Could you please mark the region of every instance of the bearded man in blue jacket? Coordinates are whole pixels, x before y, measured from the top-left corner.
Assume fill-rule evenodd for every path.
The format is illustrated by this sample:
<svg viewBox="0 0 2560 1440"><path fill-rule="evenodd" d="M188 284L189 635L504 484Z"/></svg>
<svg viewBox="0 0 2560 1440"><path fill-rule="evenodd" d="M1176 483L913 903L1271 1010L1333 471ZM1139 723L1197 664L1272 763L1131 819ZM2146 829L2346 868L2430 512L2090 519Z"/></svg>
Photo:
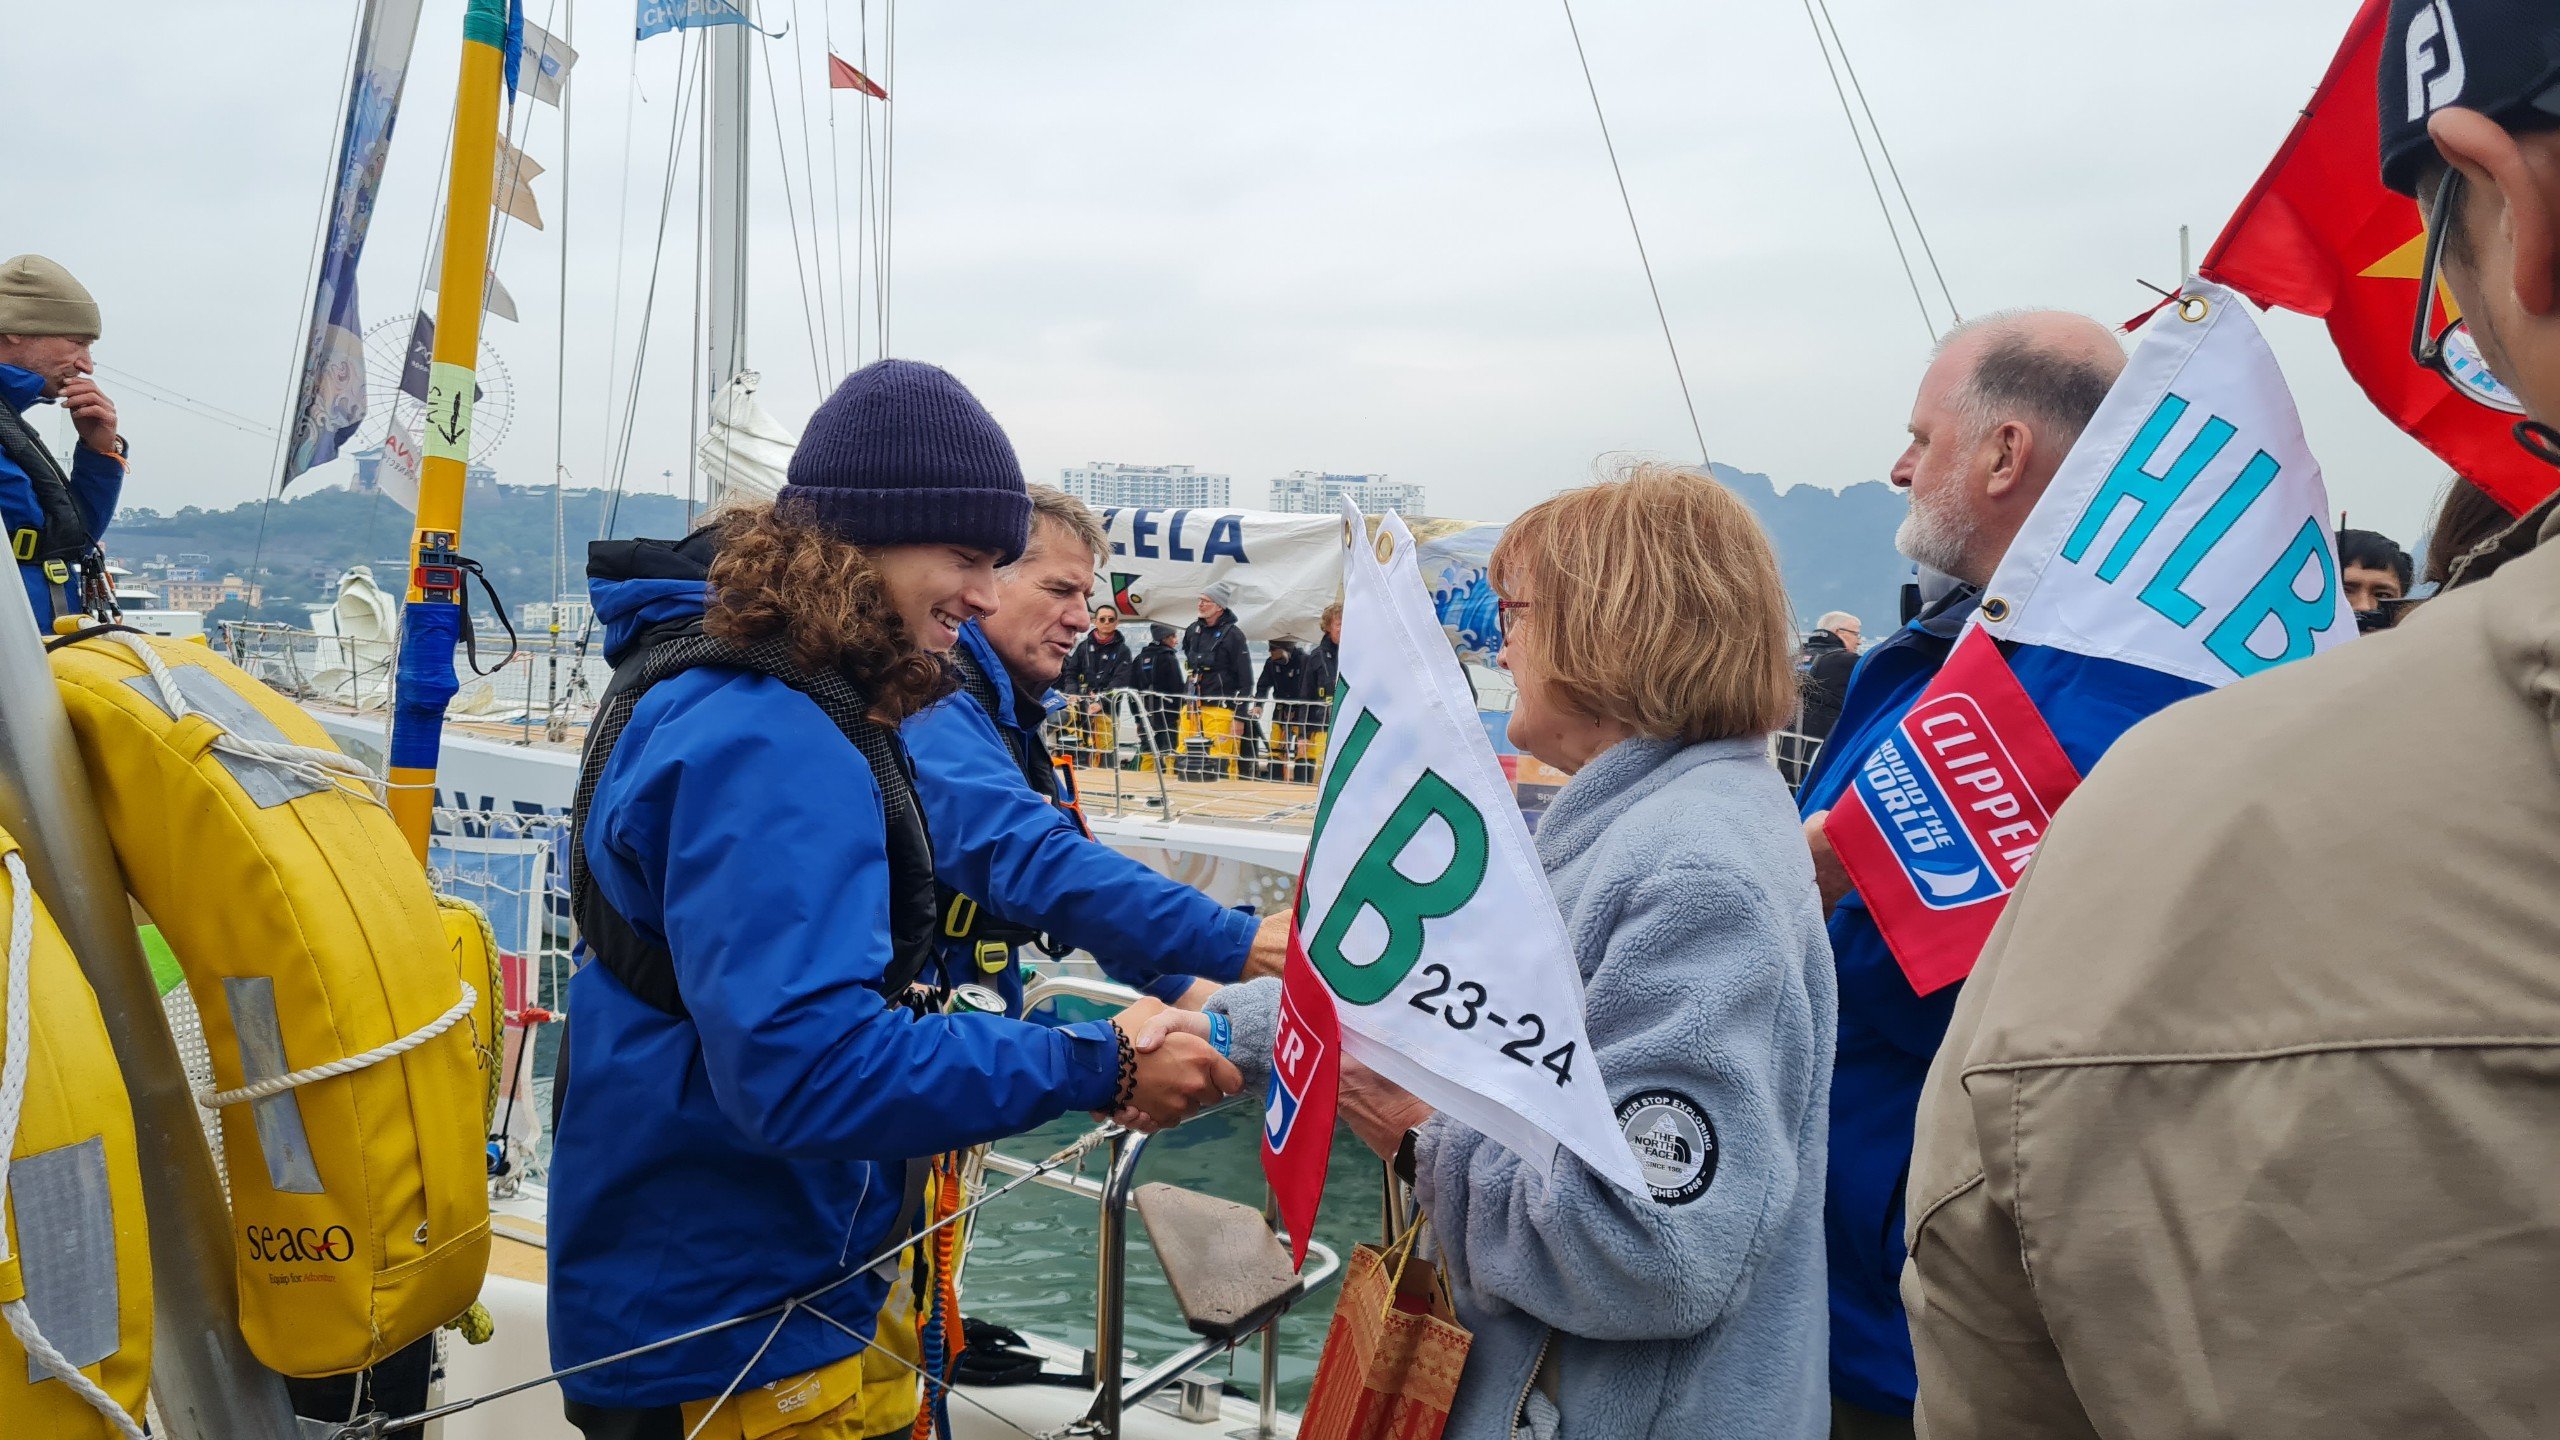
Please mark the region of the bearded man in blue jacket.
<svg viewBox="0 0 2560 1440"><path fill-rule="evenodd" d="M1918 1096L1962 986L1917 994L1822 834L1822 822L1869 754L1910 709L1946 660L2004 553L2126 363L2114 334L2086 317L2058 312L2007 312L1970 322L1945 337L1919 388L1909 424L1910 442L1890 477L1911 494L1911 511L1895 541L1904 556L1962 582L1858 662L1840 715L1798 797L1825 904L1839 985L1838 1047L1833 1077L1827 1207L1834 1435L1840 1440L1910 1436L1916 1383L1910 1337L1897 1286L1904 1259L1903 1193L1911 1162ZM2134 722L2200 686L2127 665L2040 648L2004 646L2013 670L2081 774Z"/></svg>
<svg viewBox="0 0 2560 1440"><path fill-rule="evenodd" d="M125 474L125 443L119 432L115 407L91 377L91 348L100 336L100 310L90 293L57 262L29 253L0 262L0 402L8 413L0 418L0 514L37 622L48 629L57 617L82 613L82 567L113 517ZM35 404L57 401L70 413L79 440L67 474L20 418Z"/></svg>
<svg viewBox="0 0 2560 1440"><path fill-rule="evenodd" d="M1256 920L1101 844L1086 833L1072 807L1074 797L1040 736L1041 724L1060 700L1051 690L1090 622L1095 565L1108 548L1100 522L1082 502L1052 487L1034 485L1030 537L1022 557L999 574L996 612L963 626L951 657L964 685L911 720L904 731L943 883L943 982L985 984L1000 993L1010 1014L1021 1014L1020 946L1043 934L1094 954L1106 973L1162 1001L1196 1008L1218 984L1279 973L1286 946L1285 916Z"/></svg>

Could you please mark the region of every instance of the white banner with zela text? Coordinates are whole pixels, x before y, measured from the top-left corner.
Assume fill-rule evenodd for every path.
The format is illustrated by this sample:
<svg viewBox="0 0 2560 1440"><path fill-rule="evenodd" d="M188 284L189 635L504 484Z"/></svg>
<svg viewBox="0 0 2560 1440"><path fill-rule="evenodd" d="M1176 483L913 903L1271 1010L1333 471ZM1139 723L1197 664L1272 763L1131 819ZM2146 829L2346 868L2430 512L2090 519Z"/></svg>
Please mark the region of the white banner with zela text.
<svg viewBox="0 0 2560 1440"><path fill-rule="evenodd" d="M1127 618L1162 622L1181 629L1197 618L1197 602L1212 585L1228 586L1234 618L1249 640L1262 641L1285 637L1311 644L1319 638L1320 615L1340 594L1342 560L1338 521L1333 516L1268 513L1220 508L1181 509L1120 507L1098 509L1109 541L1096 588L1097 603L1110 602Z"/></svg>
<svg viewBox="0 0 2560 1440"><path fill-rule="evenodd" d="M2342 642L2357 633L2339 583L2321 470L2308 449L2286 382L2241 298L2222 287L2190 281L2182 305L2161 311L1984 589L1980 621L1997 638L2118 660L2217 686Z"/></svg>
<svg viewBox="0 0 2560 1440"><path fill-rule="evenodd" d="M1330 523L1345 578L1342 685L1296 919L1304 954L1335 1002L1344 1053L1541 1167L1551 1165L1559 1145L1635 1195L1650 1193L1616 1118L1585 1028L1581 973L1528 832L1493 753L1417 566L1415 539L1396 515L1385 516L1369 544L1357 509L1346 503L1342 518Z"/></svg>

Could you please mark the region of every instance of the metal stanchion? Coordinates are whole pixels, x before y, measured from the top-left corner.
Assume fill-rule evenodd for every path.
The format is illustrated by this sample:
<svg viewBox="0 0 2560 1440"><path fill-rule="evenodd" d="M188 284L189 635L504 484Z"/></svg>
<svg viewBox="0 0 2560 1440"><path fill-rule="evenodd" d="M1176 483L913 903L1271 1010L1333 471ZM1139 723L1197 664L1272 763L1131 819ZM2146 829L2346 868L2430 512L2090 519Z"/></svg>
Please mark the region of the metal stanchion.
<svg viewBox="0 0 2560 1440"><path fill-rule="evenodd" d="M168 1434L180 1440L291 1440L297 1429L283 1382L251 1356L240 1333L229 1212L195 1102L134 925L126 889L49 668L24 586L7 583L0 598L0 823L22 845L36 891L70 944L99 1003L129 1095L138 1142L153 1275L154 1337L151 1392Z"/></svg>

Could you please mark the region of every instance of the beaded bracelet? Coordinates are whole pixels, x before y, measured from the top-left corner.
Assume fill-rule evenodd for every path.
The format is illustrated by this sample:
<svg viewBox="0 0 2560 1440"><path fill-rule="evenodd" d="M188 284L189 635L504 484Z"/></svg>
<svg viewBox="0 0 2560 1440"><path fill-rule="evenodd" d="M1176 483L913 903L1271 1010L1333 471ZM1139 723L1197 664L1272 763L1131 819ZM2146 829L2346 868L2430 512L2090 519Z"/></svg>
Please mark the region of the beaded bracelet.
<svg viewBox="0 0 2560 1440"><path fill-rule="evenodd" d="M1117 1049L1117 1080L1114 1102L1114 1109L1125 1109L1133 1103L1136 1083L1136 1054L1132 1040L1125 1029L1113 1026Z"/></svg>

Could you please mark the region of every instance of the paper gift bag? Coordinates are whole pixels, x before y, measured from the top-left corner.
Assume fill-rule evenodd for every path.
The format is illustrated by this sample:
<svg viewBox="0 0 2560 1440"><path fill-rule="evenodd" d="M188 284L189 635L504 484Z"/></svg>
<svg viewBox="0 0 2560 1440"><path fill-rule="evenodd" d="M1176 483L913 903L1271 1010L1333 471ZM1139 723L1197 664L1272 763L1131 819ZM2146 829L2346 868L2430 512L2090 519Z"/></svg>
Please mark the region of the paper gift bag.
<svg viewBox="0 0 2560 1440"><path fill-rule="evenodd" d="M1360 1244L1347 1263L1343 1289L1330 1325L1298 1433L1302 1440L1436 1440L1443 1432L1472 1340L1471 1333L1459 1325L1436 1264L1409 1265L1419 1222L1389 1251Z"/></svg>

